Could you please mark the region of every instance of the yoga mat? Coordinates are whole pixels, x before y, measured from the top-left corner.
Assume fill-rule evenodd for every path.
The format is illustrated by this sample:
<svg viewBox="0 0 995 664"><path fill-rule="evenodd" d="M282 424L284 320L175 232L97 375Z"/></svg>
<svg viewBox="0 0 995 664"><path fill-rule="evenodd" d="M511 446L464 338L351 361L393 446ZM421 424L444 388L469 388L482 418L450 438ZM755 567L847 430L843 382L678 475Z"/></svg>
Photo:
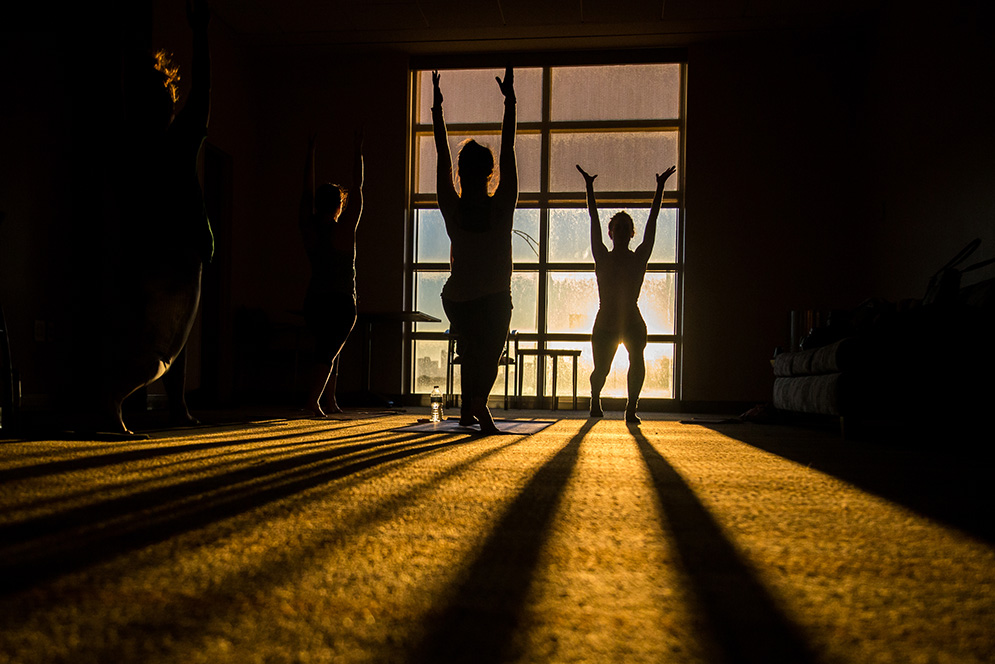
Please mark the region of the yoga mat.
<svg viewBox="0 0 995 664"><path fill-rule="evenodd" d="M479 432L479 426L467 427L460 426L457 418L451 418L438 423L422 422L395 429L397 431L435 433L468 433ZM516 435L530 435L541 431L556 421L554 420L533 420L529 421L511 420L495 420L495 424L502 433Z"/></svg>

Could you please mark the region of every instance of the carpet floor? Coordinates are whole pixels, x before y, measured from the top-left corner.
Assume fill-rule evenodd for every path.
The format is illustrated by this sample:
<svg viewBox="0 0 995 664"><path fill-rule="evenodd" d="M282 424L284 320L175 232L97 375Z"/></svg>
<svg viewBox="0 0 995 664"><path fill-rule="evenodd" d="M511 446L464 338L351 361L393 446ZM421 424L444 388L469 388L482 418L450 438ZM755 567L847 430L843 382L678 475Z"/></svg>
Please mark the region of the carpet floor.
<svg viewBox="0 0 995 664"><path fill-rule="evenodd" d="M0 442L0 662L399 662L768 662L991 662L995 648L995 567L990 471L943 442L923 447L844 441L830 431L755 424L688 425L662 416L631 428L617 418L586 420L582 413L543 413L557 422L532 435L481 436L464 432L397 431L425 413L354 414L333 421L276 417L150 434L141 441L23 440Z"/></svg>

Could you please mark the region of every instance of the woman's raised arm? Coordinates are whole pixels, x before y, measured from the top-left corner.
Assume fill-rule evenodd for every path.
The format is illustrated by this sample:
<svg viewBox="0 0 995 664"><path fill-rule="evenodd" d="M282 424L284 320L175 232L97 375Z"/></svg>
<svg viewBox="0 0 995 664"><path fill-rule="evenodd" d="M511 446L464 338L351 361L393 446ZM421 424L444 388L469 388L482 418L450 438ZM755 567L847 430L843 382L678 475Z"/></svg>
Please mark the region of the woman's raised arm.
<svg viewBox="0 0 995 664"><path fill-rule="evenodd" d="M363 154L364 134L360 129L355 136L354 167L352 187L348 193L346 209L342 213L345 217L341 222L354 233L359 224L363 209L364 158Z"/></svg>
<svg viewBox="0 0 995 664"><path fill-rule="evenodd" d="M434 135L437 154L437 192L440 209L449 209L456 204L458 198L453 181L452 162L447 131L442 110L443 98L440 86L441 77L438 71L432 71L433 91L433 102L432 111Z"/></svg>
<svg viewBox="0 0 995 664"><path fill-rule="evenodd" d="M495 77L504 97L504 113L502 127L499 166L499 184L495 196L512 207L517 206L518 194L518 184L517 161L515 146L517 126L516 98L514 88L514 71L512 67L506 67L504 79Z"/></svg>
<svg viewBox="0 0 995 664"><path fill-rule="evenodd" d="M672 166L661 174L656 174L657 185L650 213L648 218L643 240L635 252L641 256L647 262L655 243L655 238L657 226L657 221L662 201L662 195L666 181L676 170L676 166Z"/></svg>
<svg viewBox="0 0 995 664"><path fill-rule="evenodd" d="M588 174L580 165L576 165L577 170L581 173L585 180L587 204L591 223L591 239L592 253L596 261L600 260L604 256L608 253L608 249L603 241L602 231L600 221L594 190L593 183L597 176Z"/></svg>

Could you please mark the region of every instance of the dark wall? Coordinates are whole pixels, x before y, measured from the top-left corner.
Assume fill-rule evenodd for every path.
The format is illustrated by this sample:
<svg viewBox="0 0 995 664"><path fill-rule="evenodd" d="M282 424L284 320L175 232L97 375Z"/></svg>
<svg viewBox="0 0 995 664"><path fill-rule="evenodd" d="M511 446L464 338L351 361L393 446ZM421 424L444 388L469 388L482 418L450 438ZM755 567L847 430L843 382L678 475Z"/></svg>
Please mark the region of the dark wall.
<svg viewBox="0 0 995 664"><path fill-rule="evenodd" d="M72 277L69 218L82 227L90 221L82 204L75 212L70 205L70 189L83 185L88 173L79 171L78 140L74 135L74 91L83 88L68 66L64 42L54 33L30 34L4 34L0 47L0 56L10 65L0 69L0 87L6 91L0 109L0 250L0 302L5 312L15 368L19 369L28 393L35 394L52 389L59 383L57 340L70 333L70 300L68 292Z"/></svg>
<svg viewBox="0 0 995 664"><path fill-rule="evenodd" d="M810 35L804 41L776 33L764 39L702 45L690 49L688 71L686 274L684 309L684 398L693 401L766 400L771 384L769 360L776 346L786 346L791 309L826 309L851 307L868 295L865 231L868 211L865 200L866 158L859 147L866 141L862 115L867 103L863 65L867 50L859 31Z"/></svg>
<svg viewBox="0 0 995 664"><path fill-rule="evenodd" d="M357 287L360 312L400 311L404 304L405 157L407 129L407 57L396 53L352 54L317 49L294 53L278 49L257 53L253 101L261 120L256 142L258 150L254 160L256 184L249 200L252 212L236 224L234 243L233 303L237 306L264 309L275 322L297 325L310 270L296 223L304 178L304 159L309 134L317 133L316 182L352 183L354 134L363 131L366 170L365 203L357 239ZM377 326L372 331L373 343L371 388L379 393L400 394L401 326ZM360 322L343 350L340 382L346 392L360 383L364 356L365 328Z"/></svg>
<svg viewBox="0 0 995 664"><path fill-rule="evenodd" d="M871 97L868 110L870 133L872 212L878 223L873 224L873 282L881 295L896 297L921 297L929 277L972 238L982 237L982 248L971 260L995 256L995 92L991 83L995 74L995 8L989 3L963 1L950 4L943 15L920 8L897 6L880 25L869 71ZM965 283L995 276L995 267L966 274Z"/></svg>

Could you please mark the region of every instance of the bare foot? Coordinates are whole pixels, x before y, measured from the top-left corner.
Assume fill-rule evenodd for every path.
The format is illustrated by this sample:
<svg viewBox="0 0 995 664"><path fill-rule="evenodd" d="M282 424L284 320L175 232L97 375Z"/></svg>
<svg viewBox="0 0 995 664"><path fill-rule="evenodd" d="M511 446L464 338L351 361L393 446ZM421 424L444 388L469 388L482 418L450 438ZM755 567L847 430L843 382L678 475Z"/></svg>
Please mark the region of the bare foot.
<svg viewBox="0 0 995 664"><path fill-rule="evenodd" d="M328 416L317 402L310 402L304 406L303 410L308 413L313 417L318 418L324 418Z"/></svg>
<svg viewBox="0 0 995 664"><path fill-rule="evenodd" d="M604 413L601 406L600 397L595 397L591 399L590 418L600 418L604 416Z"/></svg>
<svg viewBox="0 0 995 664"><path fill-rule="evenodd" d="M499 433L499 429L497 428L484 399L483 403L472 410L472 415L479 422L482 434L490 434Z"/></svg>
<svg viewBox="0 0 995 664"><path fill-rule="evenodd" d="M200 424L199 420L191 415L189 411L185 407L181 410L179 409L171 411L169 421L170 425L179 427L190 426L195 426Z"/></svg>

